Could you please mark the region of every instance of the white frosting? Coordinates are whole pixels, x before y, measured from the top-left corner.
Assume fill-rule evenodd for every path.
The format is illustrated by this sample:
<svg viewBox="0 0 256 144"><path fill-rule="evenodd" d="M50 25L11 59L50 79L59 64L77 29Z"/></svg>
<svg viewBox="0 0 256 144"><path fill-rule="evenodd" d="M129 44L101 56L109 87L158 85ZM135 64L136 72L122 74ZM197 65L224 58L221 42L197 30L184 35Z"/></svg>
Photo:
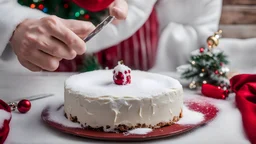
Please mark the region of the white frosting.
<svg viewBox="0 0 256 144"><path fill-rule="evenodd" d="M4 111L6 110L0 109L0 130L2 128L5 120L9 120L11 116L11 113Z"/></svg>
<svg viewBox="0 0 256 144"><path fill-rule="evenodd" d="M128 70L132 71L131 70L128 66L127 66L123 64L122 65L119 61L118 64L115 68L114 66L114 70L117 74L118 71L123 73Z"/></svg>
<svg viewBox="0 0 256 144"><path fill-rule="evenodd" d="M153 131L153 129L147 128L138 128L134 129L124 133L124 135L128 135L132 134L139 135L144 135L149 133Z"/></svg>
<svg viewBox="0 0 256 144"><path fill-rule="evenodd" d="M72 90L72 92L90 97L115 96L113 97L132 97L136 96L138 98L157 96L157 95L166 93L170 91L170 89L181 89L182 87L180 83L176 80L170 77L158 74L156 74L140 71L132 71L131 74L132 79L132 83L127 85L116 85L113 80L113 70L97 70L99 71L94 71L80 74L72 76L66 80L65 87L68 90Z"/></svg>
<svg viewBox="0 0 256 144"><path fill-rule="evenodd" d="M82 128L80 124L72 122L64 117L64 106L60 106L63 105L59 103L49 104L48 115L49 120L67 127L72 128ZM182 125L193 124L197 124L204 120L204 116L202 113L194 111L189 109L184 105L183 108L183 117L176 123ZM125 135L132 134L146 134L152 131L152 129L148 128L137 128L133 130L131 130L129 131L124 133ZM3 116L8 119L8 113L4 111L5 114L1 113L0 111L0 114L2 114L4 115L0 115L1 116ZM2 119L1 119L2 121L4 120Z"/></svg>
<svg viewBox="0 0 256 144"><path fill-rule="evenodd" d="M112 77L113 74L111 70L99 70L75 75L67 79L65 86L65 94L64 103L65 111L68 117L72 116L76 116L79 122L90 126L96 128L103 126L105 131L113 131L118 125L135 126L138 124L144 124L154 126L161 122L167 122L172 121L175 116L178 117L182 109L183 101L183 91L182 87L178 81L172 78L162 75L138 71L132 71L132 83L128 85L118 85L114 84Z"/></svg>

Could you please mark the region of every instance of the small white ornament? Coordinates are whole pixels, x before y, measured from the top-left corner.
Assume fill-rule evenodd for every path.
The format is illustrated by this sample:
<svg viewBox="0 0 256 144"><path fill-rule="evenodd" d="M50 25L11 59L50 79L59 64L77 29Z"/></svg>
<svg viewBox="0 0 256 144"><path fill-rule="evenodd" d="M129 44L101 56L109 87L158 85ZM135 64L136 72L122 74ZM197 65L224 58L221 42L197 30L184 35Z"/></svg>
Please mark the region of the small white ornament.
<svg viewBox="0 0 256 144"><path fill-rule="evenodd" d="M227 67L223 67L222 66L221 71L225 73L228 72L229 72L229 68Z"/></svg>

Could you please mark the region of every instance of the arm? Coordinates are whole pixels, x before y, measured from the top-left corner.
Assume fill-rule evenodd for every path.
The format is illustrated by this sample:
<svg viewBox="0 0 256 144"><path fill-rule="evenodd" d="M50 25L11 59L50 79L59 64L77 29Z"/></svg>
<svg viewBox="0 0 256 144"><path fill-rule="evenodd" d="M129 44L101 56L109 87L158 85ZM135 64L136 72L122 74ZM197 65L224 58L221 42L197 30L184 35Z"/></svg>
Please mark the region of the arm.
<svg viewBox="0 0 256 144"><path fill-rule="evenodd" d="M158 49L156 66L155 69L165 71L176 70L176 67L182 64L186 63L191 51L192 51L206 45L206 41L207 37L217 31L221 12L222 2L221 0L195 0L191 1L169 0L163 0L158 3L157 7L161 30L161 32Z"/></svg>
<svg viewBox="0 0 256 144"><path fill-rule="evenodd" d="M13 33L13 32L18 24L27 18L40 18L46 16L43 12L36 10L24 7L20 5L15 1L17 0L0 0L0 56L2 56L2 54L6 47Z"/></svg>
<svg viewBox="0 0 256 144"><path fill-rule="evenodd" d="M127 0L128 6L128 13L127 17L125 21L121 21L120 23L116 25L114 24L110 24L97 35L86 44L88 48L87 52L91 53L100 51L101 50L105 49L119 43L120 42L128 38L134 34L145 22L148 18L157 0Z"/></svg>
<svg viewBox="0 0 256 144"><path fill-rule="evenodd" d="M10 42L12 49L17 56L18 61L25 67L32 71L38 71L42 70L53 71L57 69L59 65L59 61L62 59L72 60L77 54L80 55L84 53L86 49L84 41L81 39L87 36L95 27L91 23L83 21L71 20L66 20L59 18L55 16L48 16L43 13L39 11L28 8L23 7L13 0L11 1L4 0L0 0L0 13L7 13L0 18L0 25L1 39L0 43L2 43L1 52L1 56L7 57L5 52L4 56L3 52L7 44ZM116 19L125 19L127 12L127 3L123 0L116 0L110 8L112 14L118 18ZM7 51L11 48L6 48ZM11 53L9 50L9 54ZM3 57L1 58L3 61Z"/></svg>

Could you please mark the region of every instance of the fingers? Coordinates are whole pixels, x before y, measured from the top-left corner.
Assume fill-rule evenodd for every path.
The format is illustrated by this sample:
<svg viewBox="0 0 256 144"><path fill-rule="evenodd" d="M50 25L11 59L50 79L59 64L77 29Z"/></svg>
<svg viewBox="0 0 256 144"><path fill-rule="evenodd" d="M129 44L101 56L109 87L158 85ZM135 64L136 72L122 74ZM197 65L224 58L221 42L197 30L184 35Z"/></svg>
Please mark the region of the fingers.
<svg viewBox="0 0 256 144"><path fill-rule="evenodd" d="M57 39L52 37L42 36L41 39L42 40L38 42L36 47L40 50L48 54L56 57L60 59L64 58L65 59L69 60L74 59L76 55L76 51L75 51L71 48L67 47L67 45L66 45Z"/></svg>
<svg viewBox="0 0 256 144"><path fill-rule="evenodd" d="M35 65L24 59L20 57L18 57L18 59L22 66L23 66L31 71L36 72L41 71L43 70L39 67Z"/></svg>
<svg viewBox="0 0 256 144"><path fill-rule="evenodd" d="M42 68L44 70L51 71L55 71L59 66L59 59L50 55L47 54L43 52L38 50L33 50L35 51L31 51L31 53L25 57L26 60L35 65L38 67Z"/></svg>
<svg viewBox="0 0 256 144"><path fill-rule="evenodd" d="M124 0L115 0L114 2L110 7L110 15L111 15L115 16L118 20L122 20L126 19L128 12L128 5L126 1Z"/></svg>
<svg viewBox="0 0 256 144"><path fill-rule="evenodd" d="M95 26L90 22L75 20L70 20L60 19L63 24L77 35L81 38L83 39L84 38L88 36L95 28Z"/></svg>
<svg viewBox="0 0 256 144"><path fill-rule="evenodd" d="M74 49L75 50L77 54L81 54L85 53L85 45L84 41L80 38L73 32L69 29L61 22L60 22L59 18L58 18L54 16L50 16L52 17L47 17L42 19L44 25L48 31L49 34L57 39L58 39L64 43L69 47Z"/></svg>

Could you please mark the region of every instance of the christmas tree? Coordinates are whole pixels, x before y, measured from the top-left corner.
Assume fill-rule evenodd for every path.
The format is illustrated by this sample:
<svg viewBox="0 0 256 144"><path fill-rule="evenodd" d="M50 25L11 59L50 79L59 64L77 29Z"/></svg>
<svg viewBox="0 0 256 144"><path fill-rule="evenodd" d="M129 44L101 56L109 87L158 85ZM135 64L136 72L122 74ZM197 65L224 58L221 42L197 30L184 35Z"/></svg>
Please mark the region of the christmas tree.
<svg viewBox="0 0 256 144"><path fill-rule="evenodd" d="M215 86L219 86L224 89L227 89L229 86L229 82L227 78L227 74L229 70L226 66L228 63L227 57L224 53L224 52L216 48L214 48L218 46L220 37L221 37L222 32L221 30L217 32L212 36L210 36L207 40L208 48L199 48L199 49L192 52L190 57L189 64L185 65L183 65L177 68L180 73L181 71L181 78L186 79L191 81L190 85L189 86L190 89L194 89L201 86L207 83Z"/></svg>

